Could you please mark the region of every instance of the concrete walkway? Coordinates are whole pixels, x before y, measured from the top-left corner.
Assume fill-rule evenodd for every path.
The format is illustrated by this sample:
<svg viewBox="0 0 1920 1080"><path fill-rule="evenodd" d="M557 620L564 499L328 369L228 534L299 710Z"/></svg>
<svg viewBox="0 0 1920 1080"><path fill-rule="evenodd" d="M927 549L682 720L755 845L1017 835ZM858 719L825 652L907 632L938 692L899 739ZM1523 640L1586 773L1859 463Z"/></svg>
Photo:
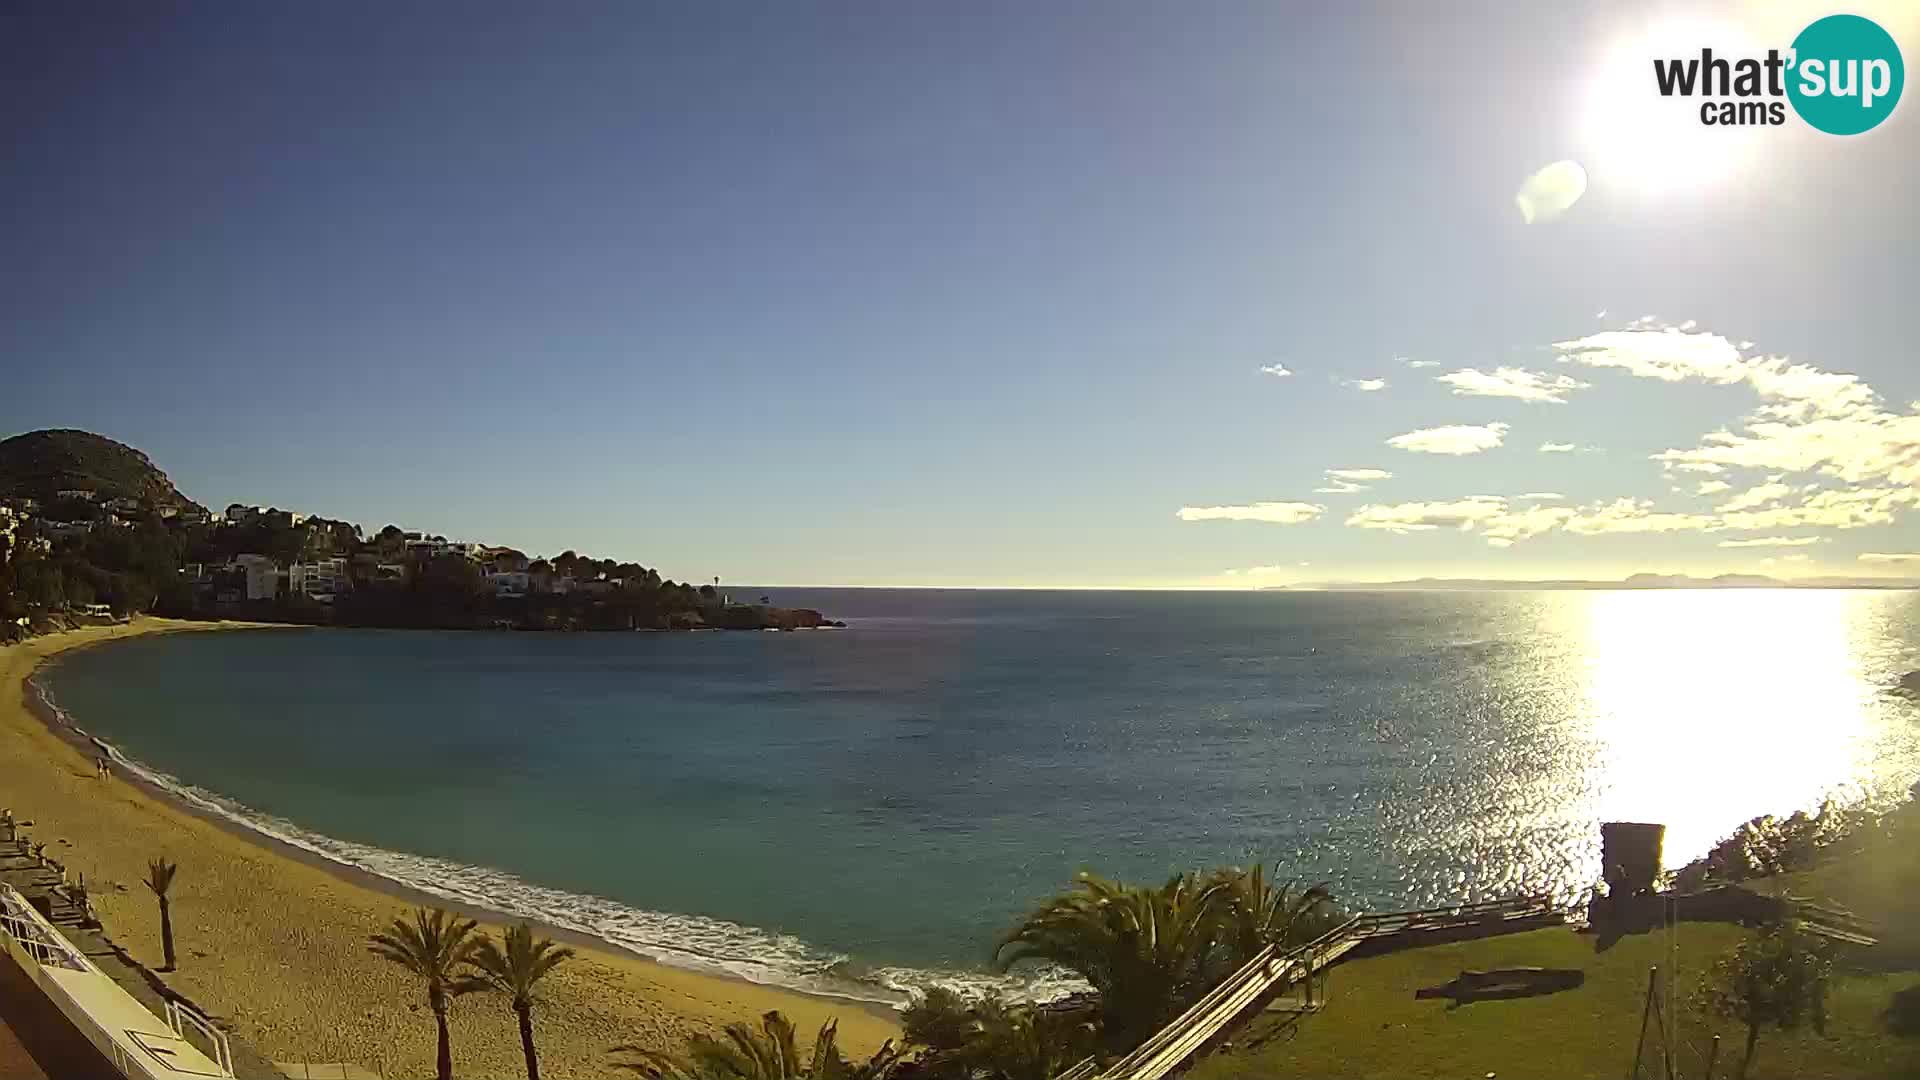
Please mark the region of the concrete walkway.
<svg viewBox="0 0 1920 1080"><path fill-rule="evenodd" d="M83 913L54 887L60 884L60 872L37 865L22 842L0 841L0 881L11 886L33 903L44 896L51 911L49 921L96 966L156 1017L165 1017L168 997L181 1001L206 1015L196 1004L167 989L159 976L133 960L99 929L86 926ZM16 985L0 976L0 1012L48 1073L60 1076L93 1075L92 1071L77 1072L70 1056L61 1064L47 1058L47 1053L61 1053L66 1041L55 1035L43 1040L39 1036L55 1022L78 1039L65 1019L11 963L1 964L10 970L0 974L18 977ZM276 1080L283 1075L264 1056L229 1035L235 1075L242 1080ZM32 1000L19 1000L24 996L38 999L53 1015L35 1014ZM0 1076L10 1078L16 1074L9 1069L0 1069ZM17 1022L11 1018L18 1012L27 1018ZM4 1043L0 1041L0 1055L5 1053Z"/></svg>

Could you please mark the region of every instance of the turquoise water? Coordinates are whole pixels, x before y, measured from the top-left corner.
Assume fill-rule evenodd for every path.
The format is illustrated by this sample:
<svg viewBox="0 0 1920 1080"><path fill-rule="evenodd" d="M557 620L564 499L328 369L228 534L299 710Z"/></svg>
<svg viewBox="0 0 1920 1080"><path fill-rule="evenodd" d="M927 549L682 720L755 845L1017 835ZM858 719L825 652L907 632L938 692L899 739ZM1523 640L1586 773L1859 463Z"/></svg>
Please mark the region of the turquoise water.
<svg viewBox="0 0 1920 1080"><path fill-rule="evenodd" d="M1920 774L1920 714L1886 687L1920 664L1920 594L1803 591L1418 594L1178 594L783 590L777 598L851 620L847 631L674 635L301 630L153 637L69 655L42 678L71 719L182 787L296 843L430 889L571 925L675 962L884 999L885 988L978 976L998 931L1079 869L1154 880L1177 868L1266 859L1369 907L1405 907L1547 889L1572 899L1597 876L1597 822L1616 817L1669 823L1668 863L1683 863L1754 814L1900 797Z"/></svg>

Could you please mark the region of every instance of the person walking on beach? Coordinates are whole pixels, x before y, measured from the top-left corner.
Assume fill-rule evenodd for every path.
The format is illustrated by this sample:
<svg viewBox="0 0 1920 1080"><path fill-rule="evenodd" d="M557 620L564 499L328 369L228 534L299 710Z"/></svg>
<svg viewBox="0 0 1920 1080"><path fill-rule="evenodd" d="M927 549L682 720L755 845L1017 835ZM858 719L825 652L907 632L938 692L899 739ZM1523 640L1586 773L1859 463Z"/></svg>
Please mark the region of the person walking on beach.
<svg viewBox="0 0 1920 1080"><path fill-rule="evenodd" d="M110 760L107 756L103 755L96 759L96 776L100 779L111 779L111 774Z"/></svg>

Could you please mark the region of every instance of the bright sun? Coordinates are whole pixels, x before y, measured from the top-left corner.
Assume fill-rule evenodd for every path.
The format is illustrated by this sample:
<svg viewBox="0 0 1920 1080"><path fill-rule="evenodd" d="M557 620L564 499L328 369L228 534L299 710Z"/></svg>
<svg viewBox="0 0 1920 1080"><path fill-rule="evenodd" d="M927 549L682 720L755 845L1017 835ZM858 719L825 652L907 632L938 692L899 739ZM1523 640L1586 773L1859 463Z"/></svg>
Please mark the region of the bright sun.
<svg viewBox="0 0 1920 1080"><path fill-rule="evenodd" d="M1709 126L1700 123L1700 98L1660 97L1653 76L1652 59L1698 57L1703 47L1711 47L1716 55L1734 58L1765 55L1750 33L1735 22L1670 18L1636 27L1614 39L1604 51L1586 88L1581 128L1583 158L1596 186L1604 185L1646 196L1718 187L1740 173L1770 128Z"/></svg>

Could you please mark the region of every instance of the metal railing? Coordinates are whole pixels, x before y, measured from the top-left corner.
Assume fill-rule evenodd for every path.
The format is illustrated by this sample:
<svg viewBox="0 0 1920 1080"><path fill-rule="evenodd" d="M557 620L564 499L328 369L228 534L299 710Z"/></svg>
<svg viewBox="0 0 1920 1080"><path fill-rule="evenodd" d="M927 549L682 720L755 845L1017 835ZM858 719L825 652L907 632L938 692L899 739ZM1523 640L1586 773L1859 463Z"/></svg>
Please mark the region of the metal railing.
<svg viewBox="0 0 1920 1080"><path fill-rule="evenodd" d="M1054 1080L1157 1080L1181 1065L1272 989L1313 976L1364 941L1482 923L1503 922L1547 914L1555 911L1550 893L1409 911L1357 915L1305 944L1285 950L1269 944L1177 1018L1123 1058L1102 1071L1095 1057L1086 1058L1059 1075Z"/></svg>
<svg viewBox="0 0 1920 1080"><path fill-rule="evenodd" d="M1309 942L1282 952L1278 946L1268 945L1176 1019L1099 1075L1114 1080L1158 1080L1172 1072L1274 987L1310 977L1354 945L1360 920L1354 917Z"/></svg>
<svg viewBox="0 0 1920 1080"><path fill-rule="evenodd" d="M210 1045L211 1055L228 1077L233 1075L233 1061L231 1048L227 1035L194 1009L180 1001L169 998L166 1003L166 1020L170 1028L183 1039L189 1039L189 1029L199 1033Z"/></svg>
<svg viewBox="0 0 1920 1080"><path fill-rule="evenodd" d="M0 885L0 930L42 967L57 967L82 972L96 970L87 959L38 914L21 895L9 886Z"/></svg>
<svg viewBox="0 0 1920 1080"><path fill-rule="evenodd" d="M172 1074L196 1071L183 1065L175 1048L165 1048L166 1058L149 1042L162 1022L195 1057L203 1055L188 1036L189 1029L209 1042L212 1052L201 1059L217 1068L222 1076L233 1077L233 1058L228 1038L193 1008L171 998L166 999L164 1019L157 1017L74 946L13 888L0 883L0 933L10 954L16 950L40 969L27 974L84 1039L100 1052L123 1077L143 1079ZM132 1010L144 1011L154 1026L122 1027L120 1021L103 1021L105 1016L128 1017ZM52 969L71 971L78 976L58 977ZM203 1065L196 1074L208 1075Z"/></svg>

